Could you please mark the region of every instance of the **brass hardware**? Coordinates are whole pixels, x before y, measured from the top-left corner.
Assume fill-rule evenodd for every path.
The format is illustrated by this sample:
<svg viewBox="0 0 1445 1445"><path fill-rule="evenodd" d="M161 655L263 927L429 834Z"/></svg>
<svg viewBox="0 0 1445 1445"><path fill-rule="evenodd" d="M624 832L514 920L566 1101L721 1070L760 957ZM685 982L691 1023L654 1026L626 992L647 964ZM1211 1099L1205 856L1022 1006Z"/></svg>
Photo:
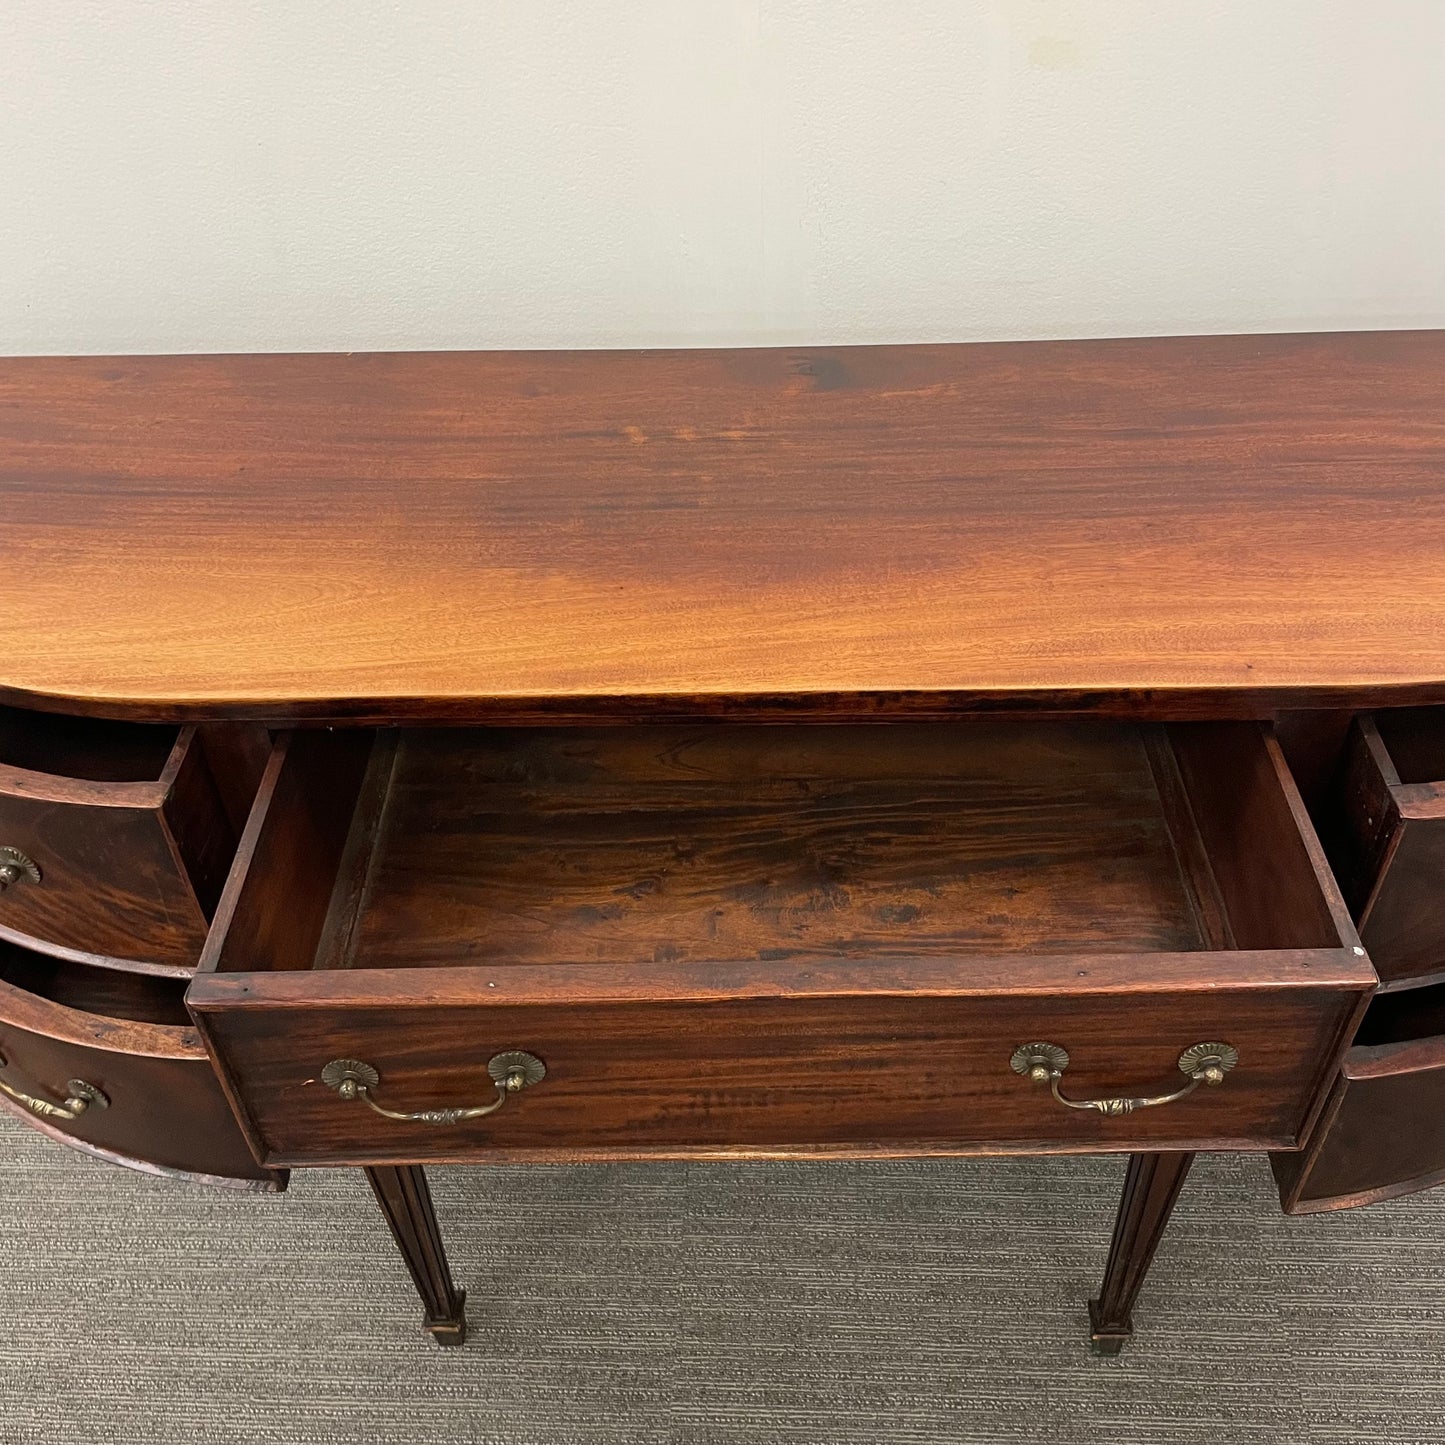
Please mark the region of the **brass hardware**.
<svg viewBox="0 0 1445 1445"><path fill-rule="evenodd" d="M0 846L0 893L4 893L10 887L27 880L33 884L39 884L42 876L39 866L19 849L9 846Z"/></svg>
<svg viewBox="0 0 1445 1445"><path fill-rule="evenodd" d="M83 1080L73 1079L66 1083L68 1097L61 1104L26 1093L0 1079L0 1092L14 1100L39 1117L75 1120L92 1108L103 1109L109 1106L109 1099L99 1088ZM9 1061L0 1053L0 1068L6 1067Z"/></svg>
<svg viewBox="0 0 1445 1445"><path fill-rule="evenodd" d="M545 1065L534 1055L520 1051L508 1051L492 1056L486 1068L496 1088L496 1099L477 1106L405 1112L389 1109L376 1102L372 1094L381 1081L378 1071L368 1063L352 1059L338 1059L330 1062L322 1069L322 1082L348 1100L359 1099L376 1113L392 1119L442 1125L483 1117L500 1109L511 1095L540 1082L546 1075Z"/></svg>
<svg viewBox="0 0 1445 1445"><path fill-rule="evenodd" d="M1128 1114L1137 1109L1160 1106L1186 1097L1203 1084L1217 1086L1238 1062L1238 1051L1230 1045L1218 1043L1198 1043L1185 1050L1178 1059L1178 1068L1190 1081L1175 1092L1149 1097L1121 1097L1081 1100L1068 1099L1060 1093L1059 1081L1069 1063L1069 1055L1062 1047L1049 1043L1030 1043L1015 1049L1010 1060L1012 1069L1036 1083L1048 1084L1057 1101L1070 1109L1091 1110L1111 1116Z"/></svg>

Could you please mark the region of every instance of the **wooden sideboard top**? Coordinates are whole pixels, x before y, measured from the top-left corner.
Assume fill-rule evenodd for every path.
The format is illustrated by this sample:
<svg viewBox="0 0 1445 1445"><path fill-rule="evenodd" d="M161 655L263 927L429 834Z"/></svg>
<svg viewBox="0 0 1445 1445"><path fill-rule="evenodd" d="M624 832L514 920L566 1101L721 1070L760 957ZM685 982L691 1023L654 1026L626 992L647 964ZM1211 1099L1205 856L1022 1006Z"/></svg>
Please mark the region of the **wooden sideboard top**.
<svg viewBox="0 0 1445 1445"><path fill-rule="evenodd" d="M864 712L880 694L904 705L984 706L1004 698L1086 707L1141 693L1226 710L1234 699L1445 699L1445 331L1067 342L696 351L0 359L0 699L120 716L431 717L679 706L820 696Z"/></svg>

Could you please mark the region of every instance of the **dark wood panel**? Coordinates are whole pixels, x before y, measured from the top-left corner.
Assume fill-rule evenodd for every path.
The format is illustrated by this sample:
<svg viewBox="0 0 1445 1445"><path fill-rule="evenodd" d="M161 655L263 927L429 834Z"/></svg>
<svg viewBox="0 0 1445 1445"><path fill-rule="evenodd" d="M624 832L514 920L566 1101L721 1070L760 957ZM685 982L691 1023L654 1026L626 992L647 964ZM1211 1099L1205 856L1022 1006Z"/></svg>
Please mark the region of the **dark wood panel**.
<svg viewBox="0 0 1445 1445"><path fill-rule="evenodd" d="M1445 1049L1445 984L1438 983L1379 995L1373 1001L1356 1035L1351 1067L1357 1074L1369 1067L1366 1061L1374 1056L1393 1060L1397 1051L1382 1046L1419 1041L1436 1042Z"/></svg>
<svg viewBox="0 0 1445 1445"><path fill-rule="evenodd" d="M1336 870L1345 898L1355 918L1361 918L1398 831L1399 818L1392 791L1400 780L1369 714L1356 718L1349 732L1333 810L1338 814Z"/></svg>
<svg viewBox="0 0 1445 1445"><path fill-rule="evenodd" d="M1389 757L1393 783L1408 785L1445 782L1445 708L1406 708L1379 712L1369 720Z"/></svg>
<svg viewBox="0 0 1445 1445"><path fill-rule="evenodd" d="M1070 990L1071 968L1061 959L1052 992L1014 994L1002 981L990 996L900 995L861 981L855 994L689 1001L588 1002L559 981L557 1002L538 1005L482 998L469 1006L437 1006L421 996L383 1006L224 1007L196 984L191 1003L272 1163L407 1161L483 1158L492 1150L734 1148L929 1141L957 1149L1133 1149L1213 1139L1233 1147L1289 1147L1312 1101L1320 1058L1333 1055L1358 995L1317 987L1228 990L1204 983L1208 954L1198 973L1177 975L1170 992L1081 995ZM1188 1044L1219 1039L1238 1047L1243 1061L1224 1084L1169 1106L1118 1118L1067 1110L1008 1066L1012 1049L1038 1037L1060 1043L1072 1053L1066 1091L1079 1096L1161 1092L1183 1083L1175 1061ZM442 1127L382 1119L358 1102L345 1102L318 1081L331 1057L363 1058L382 1071L378 1100L403 1111L482 1103L493 1095L484 1067L492 1052L528 1049L547 1063L548 1078L484 1120Z"/></svg>
<svg viewBox="0 0 1445 1445"><path fill-rule="evenodd" d="M1445 333L1389 333L731 351L3 359L0 363L0 579L0 696L141 716L464 716L491 705L672 707L748 697L909 698L1178 699L1183 707L1445 699L1445 425Z"/></svg>
<svg viewBox="0 0 1445 1445"><path fill-rule="evenodd" d="M203 724L197 731L208 766L230 823L232 836L238 838L243 831L271 751L271 735L266 727L253 723L219 723Z"/></svg>
<svg viewBox="0 0 1445 1445"><path fill-rule="evenodd" d="M1180 724L1167 732L1179 763L1193 814L1213 867L1235 944L1244 948L1359 946L1355 931L1274 737L1244 725Z"/></svg>
<svg viewBox="0 0 1445 1445"><path fill-rule="evenodd" d="M1273 1162L1285 1209L1292 1213L1309 1213L1375 1202L1445 1182L1445 1037L1384 1047L1351 1051L1331 1098L1303 1154L1278 1156Z"/></svg>
<svg viewBox="0 0 1445 1445"><path fill-rule="evenodd" d="M171 844L174 862L192 892L205 920L213 916L235 851L239 835L199 737L199 729L189 728L182 734L186 745L177 760L168 793L160 809L167 838ZM232 790L246 785L242 778L228 780Z"/></svg>
<svg viewBox="0 0 1445 1445"><path fill-rule="evenodd" d="M17 848L40 868L39 882L24 877L0 894L0 936L70 957L164 973L187 974L195 965L235 847L236 834L194 727L148 729L122 724L55 721L38 715L24 727L0 728L10 748L0 760L0 844ZM9 756L40 766L20 767ZM46 770L73 767L71 775Z"/></svg>
<svg viewBox="0 0 1445 1445"><path fill-rule="evenodd" d="M311 969L315 960L374 739L369 732L287 734L277 742L262 778L256 804L244 832L198 967L203 973L216 969Z"/></svg>
<svg viewBox="0 0 1445 1445"><path fill-rule="evenodd" d="M1334 840L1323 835L1330 822L1339 776L1355 714L1352 708L1316 709L1284 709L1275 715L1274 728L1292 775L1328 851Z"/></svg>
<svg viewBox="0 0 1445 1445"><path fill-rule="evenodd" d="M1325 1109L1300 1154L1276 1159L1275 1170L1286 1210L1301 1213L1356 1206L1445 1182L1445 983L1399 989L1375 996L1346 1056Z"/></svg>

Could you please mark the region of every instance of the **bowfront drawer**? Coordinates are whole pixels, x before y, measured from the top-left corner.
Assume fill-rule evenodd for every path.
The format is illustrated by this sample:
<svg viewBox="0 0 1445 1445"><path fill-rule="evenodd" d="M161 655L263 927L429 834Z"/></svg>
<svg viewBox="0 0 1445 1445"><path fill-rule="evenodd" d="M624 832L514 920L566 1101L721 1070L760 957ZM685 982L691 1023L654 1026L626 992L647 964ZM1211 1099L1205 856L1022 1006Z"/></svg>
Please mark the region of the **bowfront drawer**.
<svg viewBox="0 0 1445 1445"><path fill-rule="evenodd" d="M1374 983L1272 738L1253 725L1048 724L483 730L292 734L274 752L189 999L261 1157L269 1163L441 1161L513 1157L932 1152L1295 1146Z"/></svg>
<svg viewBox="0 0 1445 1445"><path fill-rule="evenodd" d="M227 1103L202 1044L185 1010L181 981L86 966L0 943L0 1105L53 1137L108 1160L151 1171L176 1172L213 1182L267 1189L279 1187L278 1175L255 1164Z"/></svg>
<svg viewBox="0 0 1445 1445"><path fill-rule="evenodd" d="M1445 707L1385 711L1357 719L1347 744L1344 797L1347 858L1342 874L1364 943L1384 983L1407 983L1445 970Z"/></svg>
<svg viewBox="0 0 1445 1445"><path fill-rule="evenodd" d="M76 720L0 708L0 937L79 960L118 959L157 973L183 974L194 970L236 837L207 766L195 730Z"/></svg>
<svg viewBox="0 0 1445 1445"><path fill-rule="evenodd" d="M1445 984L1380 995L1375 999L1344 1062L1333 1090L1304 1151L1274 1160L1283 1203L1290 1213L1308 1213L1375 1202L1445 1182Z"/></svg>

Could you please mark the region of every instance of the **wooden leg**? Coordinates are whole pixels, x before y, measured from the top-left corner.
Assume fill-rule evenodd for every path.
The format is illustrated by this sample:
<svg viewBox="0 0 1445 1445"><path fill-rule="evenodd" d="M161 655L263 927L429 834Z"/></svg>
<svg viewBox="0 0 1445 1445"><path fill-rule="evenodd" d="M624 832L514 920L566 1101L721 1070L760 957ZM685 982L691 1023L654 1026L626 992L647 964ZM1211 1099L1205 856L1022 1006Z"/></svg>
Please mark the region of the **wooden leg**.
<svg viewBox="0 0 1445 1445"><path fill-rule="evenodd" d="M1091 1342L1097 1354L1117 1355L1132 1332L1132 1309L1194 1157L1193 1153L1144 1153L1131 1155L1100 1295L1089 1302Z"/></svg>
<svg viewBox="0 0 1445 1445"><path fill-rule="evenodd" d="M461 1345L466 1337L465 1294L453 1283L424 1171L419 1165L367 1167L365 1172L425 1307L424 1327L440 1345Z"/></svg>

